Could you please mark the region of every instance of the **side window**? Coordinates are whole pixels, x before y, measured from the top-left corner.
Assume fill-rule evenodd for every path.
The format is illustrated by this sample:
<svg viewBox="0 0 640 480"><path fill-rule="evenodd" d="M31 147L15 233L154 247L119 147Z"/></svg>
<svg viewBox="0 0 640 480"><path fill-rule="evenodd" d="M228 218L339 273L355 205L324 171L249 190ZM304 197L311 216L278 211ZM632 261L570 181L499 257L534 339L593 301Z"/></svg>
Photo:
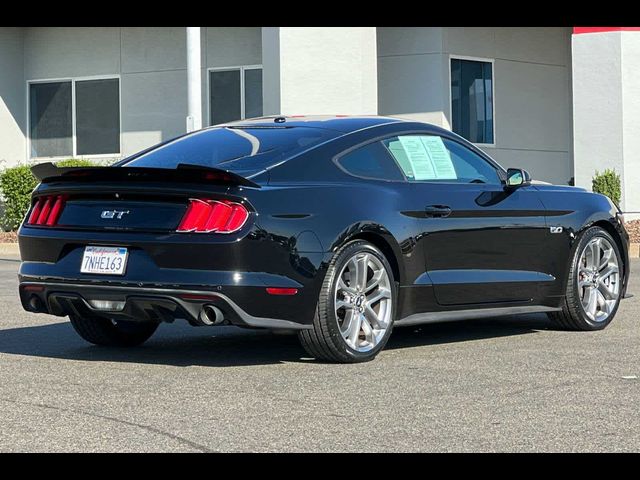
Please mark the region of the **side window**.
<svg viewBox="0 0 640 480"><path fill-rule="evenodd" d="M466 147L459 143L436 135L404 135L387 139L382 142L395 159L409 181L436 181L440 182L501 184L501 179L494 166Z"/></svg>
<svg viewBox="0 0 640 480"><path fill-rule="evenodd" d="M362 177L385 180L392 180L399 181L403 180L403 176L395 163L384 147L380 142L374 142L356 149L346 154L339 158L338 162L341 167L349 173L355 176Z"/></svg>

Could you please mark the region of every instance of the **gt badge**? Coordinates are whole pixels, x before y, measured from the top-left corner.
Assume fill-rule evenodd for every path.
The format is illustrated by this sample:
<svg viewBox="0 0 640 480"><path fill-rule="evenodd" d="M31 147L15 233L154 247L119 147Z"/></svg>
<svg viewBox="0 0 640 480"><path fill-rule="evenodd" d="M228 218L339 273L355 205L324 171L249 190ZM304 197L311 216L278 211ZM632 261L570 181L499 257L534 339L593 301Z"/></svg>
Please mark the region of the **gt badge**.
<svg viewBox="0 0 640 480"><path fill-rule="evenodd" d="M110 210L106 210L101 213L101 218L104 219L122 219L124 215L126 215L130 213L128 210L126 211Z"/></svg>

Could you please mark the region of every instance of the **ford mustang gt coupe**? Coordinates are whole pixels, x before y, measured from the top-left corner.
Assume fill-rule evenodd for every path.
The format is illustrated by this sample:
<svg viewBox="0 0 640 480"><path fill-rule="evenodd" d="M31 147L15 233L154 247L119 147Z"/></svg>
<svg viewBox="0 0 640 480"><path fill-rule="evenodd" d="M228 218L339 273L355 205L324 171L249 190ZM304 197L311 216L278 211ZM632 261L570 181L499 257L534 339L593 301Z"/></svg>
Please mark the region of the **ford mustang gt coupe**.
<svg viewBox="0 0 640 480"><path fill-rule="evenodd" d="M108 167L58 168L49 162L32 168L40 182L19 233L21 258L19 296L26 311L68 317L78 334L90 343L107 346L138 346L150 337L161 322L184 320L195 326L229 325L295 332L309 355L325 361L358 362L373 359L386 344L394 326L545 311L559 328L586 331L603 329L612 321L625 294L629 275L628 240L622 213L607 197L578 188L533 182L524 169L505 169L475 146L452 132L428 124L385 117L267 117L206 128L157 145Z"/></svg>

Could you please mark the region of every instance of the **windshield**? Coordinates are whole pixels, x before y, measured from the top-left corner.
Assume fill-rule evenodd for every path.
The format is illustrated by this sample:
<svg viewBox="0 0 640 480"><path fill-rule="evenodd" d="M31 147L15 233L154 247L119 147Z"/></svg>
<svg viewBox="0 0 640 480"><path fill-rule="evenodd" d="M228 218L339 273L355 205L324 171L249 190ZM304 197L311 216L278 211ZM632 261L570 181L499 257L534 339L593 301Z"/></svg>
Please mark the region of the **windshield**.
<svg viewBox="0 0 640 480"><path fill-rule="evenodd" d="M228 170L243 176L257 173L290 157L304 151L339 135L337 131L308 127L217 127L196 132L167 143L128 161L124 162L119 166L164 168L171 169L175 168L180 164L186 164L217 168Z"/></svg>

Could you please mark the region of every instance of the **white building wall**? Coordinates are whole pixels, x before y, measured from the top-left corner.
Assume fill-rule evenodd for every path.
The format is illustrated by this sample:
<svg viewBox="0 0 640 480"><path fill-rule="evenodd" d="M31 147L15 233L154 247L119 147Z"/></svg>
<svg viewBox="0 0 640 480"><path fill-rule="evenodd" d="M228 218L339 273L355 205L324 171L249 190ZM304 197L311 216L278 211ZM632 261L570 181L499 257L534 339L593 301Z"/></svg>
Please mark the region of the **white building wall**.
<svg viewBox="0 0 640 480"><path fill-rule="evenodd" d="M575 137L574 150L576 161L576 185L591 189L593 177L596 171L612 168L624 176L623 152L622 81L621 56L621 32L608 32L603 33L574 35L573 43L573 87L574 133Z"/></svg>
<svg viewBox="0 0 640 480"><path fill-rule="evenodd" d="M120 72L120 33L118 28L102 27L27 27L25 31L25 75L27 80L40 79L48 79L115 74Z"/></svg>
<svg viewBox="0 0 640 480"><path fill-rule="evenodd" d="M570 28L504 28L432 27L412 28L386 27L378 29L379 83L379 97L380 113L418 119L450 128L450 56L479 57L493 60L495 89L495 146L482 146L486 151L506 167L521 167L527 169L536 179L566 184L573 175L572 158L572 137Z"/></svg>
<svg viewBox="0 0 640 480"><path fill-rule="evenodd" d="M435 27L378 27L377 32L378 56L378 95L379 113L383 115L395 115L405 118L434 124L450 129L449 121L445 114L446 109L444 93L446 87L447 77L443 66L445 62L443 53L443 28Z"/></svg>
<svg viewBox="0 0 640 480"><path fill-rule="evenodd" d="M24 158L26 150L25 139L25 114L26 110L25 103L24 70L24 32L22 27L1 27L0 32L0 169L17 165Z"/></svg>
<svg viewBox="0 0 640 480"><path fill-rule="evenodd" d="M604 32L573 35L573 81L575 121L574 125L576 176L576 184L591 189L593 175L608 168L613 169L621 176L622 190L621 207L623 211L630 212L629 218L640 218L640 139L638 133L640 129L640 46L640 32Z"/></svg>
<svg viewBox="0 0 640 480"><path fill-rule="evenodd" d="M629 218L640 218L640 78L640 32L621 32L622 95L622 103L623 107L622 118L624 174L622 179L623 189L623 211L634 212Z"/></svg>
<svg viewBox="0 0 640 480"><path fill-rule="evenodd" d="M377 114L377 101L376 27L264 27L262 34L264 76L263 91L265 114L305 115L322 114Z"/></svg>
<svg viewBox="0 0 640 480"><path fill-rule="evenodd" d="M186 129L187 103L186 42L186 27L122 27L120 31L122 40L120 52L122 59L121 85L122 107L122 154L128 155L152 145L184 133Z"/></svg>

